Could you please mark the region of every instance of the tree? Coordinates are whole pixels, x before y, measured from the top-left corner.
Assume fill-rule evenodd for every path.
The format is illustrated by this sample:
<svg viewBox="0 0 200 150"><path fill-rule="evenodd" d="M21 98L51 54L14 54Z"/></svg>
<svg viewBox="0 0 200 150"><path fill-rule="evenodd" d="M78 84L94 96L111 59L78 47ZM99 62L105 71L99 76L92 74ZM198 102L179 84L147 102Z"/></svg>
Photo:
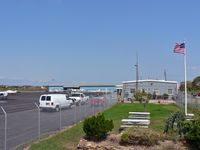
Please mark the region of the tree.
<svg viewBox="0 0 200 150"><path fill-rule="evenodd" d="M146 110L146 105L149 101L147 92L146 94L144 90L142 92L138 91L134 94L134 98L135 100L141 102L139 103L143 103L145 112Z"/></svg>
<svg viewBox="0 0 200 150"><path fill-rule="evenodd" d="M191 81L187 81L187 91L192 91L193 90L193 86ZM179 89L181 90L179 91L184 91L185 89L185 82L181 82L180 85Z"/></svg>
<svg viewBox="0 0 200 150"><path fill-rule="evenodd" d="M200 76L196 77L192 82L192 86L194 90L200 90Z"/></svg>
<svg viewBox="0 0 200 150"><path fill-rule="evenodd" d="M137 91L136 93L135 91L134 97L135 101L139 101L141 103L147 100L147 95L148 97L147 93L144 92L146 91L139 92L141 91Z"/></svg>

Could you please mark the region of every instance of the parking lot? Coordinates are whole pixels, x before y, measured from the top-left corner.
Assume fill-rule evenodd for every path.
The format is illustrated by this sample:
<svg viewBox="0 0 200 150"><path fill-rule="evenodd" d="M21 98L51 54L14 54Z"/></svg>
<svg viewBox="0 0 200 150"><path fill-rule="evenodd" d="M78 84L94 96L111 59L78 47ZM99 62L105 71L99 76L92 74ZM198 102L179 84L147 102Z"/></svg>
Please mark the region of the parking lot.
<svg viewBox="0 0 200 150"><path fill-rule="evenodd" d="M65 109L59 112L48 111L42 112L39 111L34 103L38 103L39 96L45 93L34 92L36 93L30 92L32 93L19 93L9 96L7 100L1 100L0 105L4 108L7 113L7 122L6 131L5 129L5 117L2 111L0 111L0 149L4 149L5 144L9 150L16 149L18 146L37 139L43 136L60 130L66 127L74 124L82 120L88 116L92 115L96 113L104 110L116 103L116 99L114 98L112 93L108 93L104 96L107 102L103 105L92 105L91 98L87 104L81 105L79 106L73 105L72 108ZM5 130L6 134L6 143L5 140Z"/></svg>
<svg viewBox="0 0 200 150"><path fill-rule="evenodd" d="M44 92L27 92L25 93L20 93L12 94L8 95L7 99L5 100L0 100L0 106L3 106L4 110L5 109L7 113L10 113L22 111L35 109L37 107L34 104L35 102L38 103L39 97L42 94L44 94ZM0 113L2 113L1 111Z"/></svg>

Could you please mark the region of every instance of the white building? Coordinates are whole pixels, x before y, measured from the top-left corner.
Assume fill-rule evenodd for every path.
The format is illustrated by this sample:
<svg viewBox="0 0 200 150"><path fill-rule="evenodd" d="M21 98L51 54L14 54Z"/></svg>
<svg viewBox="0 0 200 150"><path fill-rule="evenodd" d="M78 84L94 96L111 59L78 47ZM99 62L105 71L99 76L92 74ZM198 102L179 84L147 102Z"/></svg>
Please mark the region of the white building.
<svg viewBox="0 0 200 150"><path fill-rule="evenodd" d="M146 91L144 92L152 94L154 93L159 96L162 96L164 94L168 94L170 98L176 95L178 91L178 83L177 81L173 81L157 80L138 80L138 90L141 91ZM123 97L126 98L133 98L133 94L135 93L136 89L136 81L126 81L122 82L122 89Z"/></svg>

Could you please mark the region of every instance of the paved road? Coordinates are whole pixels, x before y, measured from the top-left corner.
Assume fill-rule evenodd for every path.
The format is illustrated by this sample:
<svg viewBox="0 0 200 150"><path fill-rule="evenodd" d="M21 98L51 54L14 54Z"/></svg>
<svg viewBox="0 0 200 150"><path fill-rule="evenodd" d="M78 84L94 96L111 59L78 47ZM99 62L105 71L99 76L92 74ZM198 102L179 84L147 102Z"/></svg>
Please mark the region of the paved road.
<svg viewBox="0 0 200 150"><path fill-rule="evenodd" d="M16 146L26 143L30 141L38 138L38 111L33 103L38 102L39 96L44 93L17 93L19 94L9 96L7 101L0 104L0 106L3 106L8 113L7 138L7 149L10 150L16 149ZM110 106L116 101L109 96L108 103L103 107L101 106L97 107L93 107L88 104L83 105L79 106L74 106L70 109L66 109L59 112L40 112L40 129L41 135L57 131L64 127L71 125L82 120L88 116L96 113L97 112L101 111ZM0 114L0 150L4 150L4 118L3 114Z"/></svg>

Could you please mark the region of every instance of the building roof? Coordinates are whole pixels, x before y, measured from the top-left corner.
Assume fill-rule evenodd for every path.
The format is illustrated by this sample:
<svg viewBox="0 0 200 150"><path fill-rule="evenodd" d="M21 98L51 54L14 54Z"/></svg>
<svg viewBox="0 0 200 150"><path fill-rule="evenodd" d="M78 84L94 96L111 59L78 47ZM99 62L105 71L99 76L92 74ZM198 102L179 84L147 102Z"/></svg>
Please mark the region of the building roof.
<svg viewBox="0 0 200 150"><path fill-rule="evenodd" d="M142 82L154 82L167 83L171 83L178 84L178 82L176 81L172 81L158 80L154 80L149 79L145 80L139 80L137 81L141 83ZM136 80L131 80L133 81L125 81L121 82L124 84L125 83L136 83Z"/></svg>
<svg viewBox="0 0 200 150"><path fill-rule="evenodd" d="M48 87L80 87L78 88L83 87L114 87L117 85L110 83L81 83L79 84L75 84L61 85L48 85Z"/></svg>
<svg viewBox="0 0 200 150"><path fill-rule="evenodd" d="M62 87L66 88L70 87L74 87L78 88L83 87L115 87L115 85L113 84L75 84L73 85L65 85L55 86L58 87ZM53 87L52 86L54 87L54 85L50 85L49 87Z"/></svg>
<svg viewBox="0 0 200 150"><path fill-rule="evenodd" d="M122 89L123 87L123 85L121 83L120 85L116 85L116 89Z"/></svg>

